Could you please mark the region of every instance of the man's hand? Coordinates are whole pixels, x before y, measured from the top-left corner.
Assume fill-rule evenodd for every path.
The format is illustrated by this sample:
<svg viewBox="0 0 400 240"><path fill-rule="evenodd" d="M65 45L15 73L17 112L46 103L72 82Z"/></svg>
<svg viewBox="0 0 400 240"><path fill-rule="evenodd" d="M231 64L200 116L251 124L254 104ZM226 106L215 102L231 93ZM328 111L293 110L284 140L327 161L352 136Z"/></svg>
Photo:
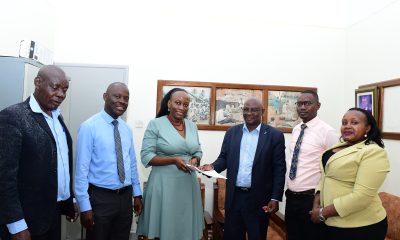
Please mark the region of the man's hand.
<svg viewBox="0 0 400 240"><path fill-rule="evenodd" d="M22 231L15 234L11 235L11 240L31 240L30 233L28 229L26 229Z"/></svg>
<svg viewBox="0 0 400 240"><path fill-rule="evenodd" d="M274 214L275 212L279 210L279 205L278 201L272 200L270 200L267 206L263 206L262 208L266 214L267 213Z"/></svg>
<svg viewBox="0 0 400 240"><path fill-rule="evenodd" d="M66 220L72 223L76 221L79 216L79 212L78 208L77 203L74 203L74 215L72 219L70 216L66 216Z"/></svg>
<svg viewBox="0 0 400 240"><path fill-rule="evenodd" d="M81 222L81 224L88 230L92 230L95 224L94 219L94 214L92 210L87 210L89 211L81 212L80 218Z"/></svg>
<svg viewBox="0 0 400 240"><path fill-rule="evenodd" d="M143 207L143 205L141 199L137 197L134 197L133 206L134 211L135 215L135 216L139 216L141 214Z"/></svg>
<svg viewBox="0 0 400 240"><path fill-rule="evenodd" d="M199 167L200 170L205 171L209 171L214 169L213 165L211 164L206 164L204 165Z"/></svg>

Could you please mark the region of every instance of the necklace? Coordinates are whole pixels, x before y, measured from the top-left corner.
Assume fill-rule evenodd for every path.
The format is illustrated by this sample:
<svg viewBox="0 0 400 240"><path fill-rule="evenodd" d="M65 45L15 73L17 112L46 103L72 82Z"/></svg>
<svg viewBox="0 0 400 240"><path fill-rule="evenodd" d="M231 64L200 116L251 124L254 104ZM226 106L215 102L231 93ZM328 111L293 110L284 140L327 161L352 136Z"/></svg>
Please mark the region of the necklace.
<svg viewBox="0 0 400 240"><path fill-rule="evenodd" d="M177 124L173 122L173 120L169 117L171 116L167 115L167 118L176 130L181 131L183 131L185 129L185 125L184 121L181 122ZM179 126L182 126L180 129Z"/></svg>

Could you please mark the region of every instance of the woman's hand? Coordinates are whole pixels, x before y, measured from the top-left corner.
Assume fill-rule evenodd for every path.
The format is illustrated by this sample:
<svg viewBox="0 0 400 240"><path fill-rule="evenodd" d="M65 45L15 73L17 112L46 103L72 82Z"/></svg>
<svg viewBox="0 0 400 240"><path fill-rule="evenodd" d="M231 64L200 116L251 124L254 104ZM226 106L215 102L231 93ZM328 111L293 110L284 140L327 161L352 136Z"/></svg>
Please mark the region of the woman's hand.
<svg viewBox="0 0 400 240"><path fill-rule="evenodd" d="M190 165L194 166L198 166L197 162L198 163L197 157L192 157L192 158L189 162Z"/></svg>
<svg viewBox="0 0 400 240"><path fill-rule="evenodd" d="M190 168L186 165L186 163L182 158L178 157L176 157L175 160L175 164L178 169L185 172L190 172Z"/></svg>
<svg viewBox="0 0 400 240"><path fill-rule="evenodd" d="M321 208L320 201L320 194L321 193L317 192L314 197L313 206L312 210L310 212L309 210L310 217L312 222L318 224L321 222L319 218L319 209Z"/></svg>
<svg viewBox="0 0 400 240"><path fill-rule="evenodd" d="M319 216L319 214L320 208L317 208L313 207L313 208L310 212L311 217L311 221L316 224L320 224L321 222Z"/></svg>

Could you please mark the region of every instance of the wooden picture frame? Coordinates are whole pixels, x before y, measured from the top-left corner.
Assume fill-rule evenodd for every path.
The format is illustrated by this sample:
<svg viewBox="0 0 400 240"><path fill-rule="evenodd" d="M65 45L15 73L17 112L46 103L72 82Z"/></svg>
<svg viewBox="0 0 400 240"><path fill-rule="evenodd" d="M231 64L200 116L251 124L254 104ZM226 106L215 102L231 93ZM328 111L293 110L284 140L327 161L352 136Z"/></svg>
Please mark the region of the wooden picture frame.
<svg viewBox="0 0 400 240"><path fill-rule="evenodd" d="M244 84L219 83L186 81L164 80L158 80L157 89L157 98L156 111L158 111L163 97L169 90L175 87L183 88L188 92L192 99L201 98L198 104L191 105L190 109L194 107L197 109L192 114L189 109L188 118L195 121L199 130L216 130L225 131L232 126L243 122L242 108L245 100L250 97L255 97L261 100L265 109L261 119L265 123L269 123L268 118L268 91L273 91L294 92L299 93L305 90L317 90L316 88L304 87L279 86ZM290 133L294 124L287 126L275 126L285 133ZM201 91L206 92L201 96L205 96L205 98L197 96ZM191 116L195 116L194 120Z"/></svg>
<svg viewBox="0 0 400 240"><path fill-rule="evenodd" d="M383 96L382 107L381 127L383 134L387 137L391 137L391 139L400 139L400 122L399 115L397 107L398 107L396 103L398 102L400 94L400 85L396 86L384 87L382 89L382 98Z"/></svg>
<svg viewBox="0 0 400 240"><path fill-rule="evenodd" d="M396 105L399 99L400 93L400 79L394 79L365 85L359 86L360 89L375 88L377 89L378 101L378 124L382 131L382 137L385 139L400 140L400 121L399 112Z"/></svg>
<svg viewBox="0 0 400 240"><path fill-rule="evenodd" d="M369 87L367 88L356 89L355 92L355 106L362 109L366 110L372 113L372 114L378 122L378 98L377 87Z"/></svg>

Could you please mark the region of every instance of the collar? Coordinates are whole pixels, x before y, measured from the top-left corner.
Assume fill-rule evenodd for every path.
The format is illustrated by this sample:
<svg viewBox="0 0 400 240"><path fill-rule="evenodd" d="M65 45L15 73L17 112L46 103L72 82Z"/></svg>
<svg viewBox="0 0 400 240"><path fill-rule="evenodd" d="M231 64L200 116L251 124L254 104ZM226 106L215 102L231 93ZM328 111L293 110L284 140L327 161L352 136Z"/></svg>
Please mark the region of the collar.
<svg viewBox="0 0 400 240"><path fill-rule="evenodd" d="M261 124L261 122L257 127L257 128L252 131L254 131L255 130L258 134L260 132ZM250 132L247 127L245 123L243 125L243 131L245 131Z"/></svg>
<svg viewBox="0 0 400 240"><path fill-rule="evenodd" d="M113 120L115 120L115 119L108 114L108 113L103 110L101 112L102 119L103 118L107 123L112 124ZM117 120L120 124L120 118L119 116L116 120Z"/></svg>
<svg viewBox="0 0 400 240"><path fill-rule="evenodd" d="M300 125L304 123L308 128L312 127L311 128L315 126L320 122L320 118L317 116L315 117L306 123L302 122Z"/></svg>
<svg viewBox="0 0 400 240"><path fill-rule="evenodd" d="M348 145L347 148L348 147L353 147L359 149L363 148L364 147L368 145L365 144L366 140L363 141L358 143L357 143L353 145L350 145L349 146L347 142L340 142L332 146L331 149L334 149L335 148ZM374 141L370 141L369 145L376 144Z"/></svg>
<svg viewBox="0 0 400 240"><path fill-rule="evenodd" d="M49 115L42 110L34 95L32 93L29 100L29 104L32 111L36 113L39 113L44 114L42 115L52 118ZM58 117L61 113L61 111L58 107L57 109L51 111L52 113L53 118L58 118Z"/></svg>

